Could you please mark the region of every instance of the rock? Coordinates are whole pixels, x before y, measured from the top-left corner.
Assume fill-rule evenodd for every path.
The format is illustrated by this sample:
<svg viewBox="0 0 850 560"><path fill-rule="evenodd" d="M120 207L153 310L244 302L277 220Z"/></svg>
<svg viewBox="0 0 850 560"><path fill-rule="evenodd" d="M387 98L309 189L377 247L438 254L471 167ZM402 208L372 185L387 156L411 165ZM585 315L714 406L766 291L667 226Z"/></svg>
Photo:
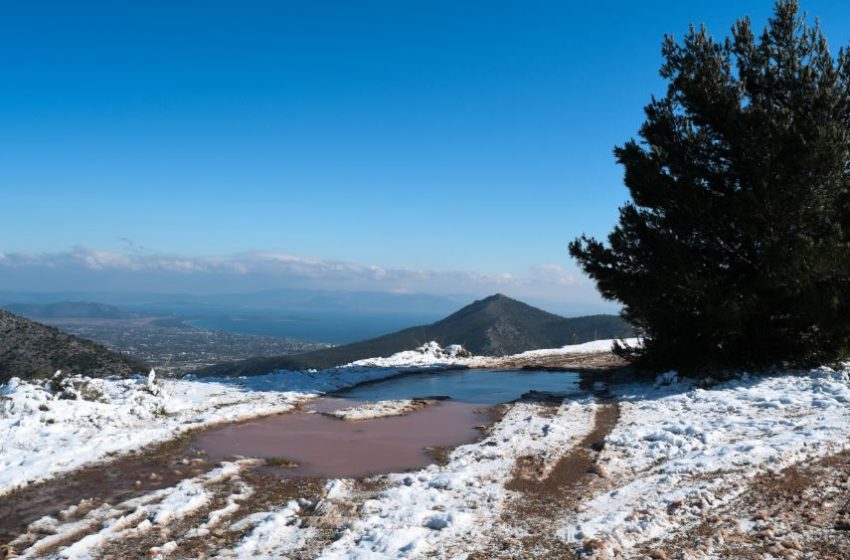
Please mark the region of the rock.
<svg viewBox="0 0 850 560"><path fill-rule="evenodd" d="M785 549L779 545L775 544L771 546L766 550L770 553L777 556L784 556L785 554Z"/></svg>
<svg viewBox="0 0 850 560"><path fill-rule="evenodd" d="M800 550L801 548L798 542L795 541L790 539L785 539L787 540L784 540L780 543L784 548L789 549L796 550Z"/></svg>
<svg viewBox="0 0 850 560"><path fill-rule="evenodd" d="M591 552L600 550L605 547L605 542L599 539L593 538L587 538L582 543L582 547L586 550Z"/></svg>
<svg viewBox="0 0 850 560"><path fill-rule="evenodd" d="M608 476L607 470L601 465L595 464L589 471L595 474L601 478L607 478Z"/></svg>
<svg viewBox="0 0 850 560"><path fill-rule="evenodd" d="M835 530L844 531L850 531L850 517L845 517L840 519L836 522L834 526Z"/></svg>
<svg viewBox="0 0 850 560"><path fill-rule="evenodd" d="M445 515L435 515L428 518L424 524L425 527L435 530L441 530L449 526L449 522Z"/></svg>

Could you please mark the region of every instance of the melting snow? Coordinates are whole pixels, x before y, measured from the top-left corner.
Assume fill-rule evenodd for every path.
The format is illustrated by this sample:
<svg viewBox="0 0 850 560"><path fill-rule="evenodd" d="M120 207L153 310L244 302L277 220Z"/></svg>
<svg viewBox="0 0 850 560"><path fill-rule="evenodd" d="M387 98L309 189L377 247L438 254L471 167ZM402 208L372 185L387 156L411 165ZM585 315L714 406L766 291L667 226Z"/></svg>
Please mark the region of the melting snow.
<svg viewBox="0 0 850 560"><path fill-rule="evenodd" d="M699 522L708 511L738 497L752 477L842 450L850 444L850 369L838 371L823 368L793 375L748 376L711 386L681 379L672 371L651 382L607 387L620 404L621 418L607 438L598 460L606 473L603 489L552 520L559 538L579 550L591 540L613 554L634 555L635 545L673 534ZM297 401L359 382L396 375L402 368L477 364L458 348L444 350L433 344L388 358L361 361L335 370L312 372L281 372L253 378L160 380L155 378L115 379L70 378L28 383L15 379L0 388L0 492L175 435L194 427L288 410ZM512 493L504 488L519 457L534 455L550 466L591 430L597 405L589 398L560 405L553 414L543 414L542 404L514 403L483 441L455 448L445 466L433 465L416 472L386 476L387 488L376 497L359 504L358 515L341 527L340 537L318 554L323 558L452 557L480 549L503 520L504 508ZM49 516L32 524L26 556L34 557L60 542L73 542L60 553L81 558L113 539L167 524L210 505L210 484L227 478L235 492L186 536L202 536L215 526L245 532L233 548L217 553L224 558L284 557L317 535L301 523L302 503L294 500L268 512L240 512L241 503L254 491L237 480L244 463L235 463L114 507L105 505L65 523ZM316 506L317 512L335 500L344 501L353 489L347 480L328 481L325 500ZM606 351L613 341L600 341L535 353L545 354ZM167 541L151 552L165 557L179 548L179 541ZM374 410L398 410L403 400L379 404Z"/></svg>
<svg viewBox="0 0 850 560"><path fill-rule="evenodd" d="M366 381L392 377L405 367L453 363L462 352L458 346L443 350L433 342L415 351L405 352L379 360L386 365L369 365L364 361L334 369L318 371L282 371L254 377L226 378L197 378L190 375L180 379L157 379L154 373L129 379L112 378L62 377L28 382L15 378L0 387L0 495L22 486L157 442L170 439L187 430L287 411L300 401Z"/></svg>

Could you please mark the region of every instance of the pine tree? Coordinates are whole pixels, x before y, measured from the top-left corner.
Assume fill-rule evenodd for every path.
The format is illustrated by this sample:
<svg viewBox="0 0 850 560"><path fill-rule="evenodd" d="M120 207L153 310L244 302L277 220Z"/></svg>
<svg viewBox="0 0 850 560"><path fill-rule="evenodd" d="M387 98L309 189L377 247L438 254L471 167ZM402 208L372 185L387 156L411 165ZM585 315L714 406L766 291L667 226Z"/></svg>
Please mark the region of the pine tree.
<svg viewBox="0 0 850 560"><path fill-rule="evenodd" d="M646 366L698 371L710 368L823 363L846 355L850 349L850 52L844 48L834 57L817 22L809 26L796 1L779 0L765 30L757 39L747 18L737 22L726 40L716 41L704 27L692 27L681 44L668 35L663 42L661 76L669 83L666 95L647 104L639 138L615 149L616 160L624 167L624 181L633 200L620 209L619 222L605 244L584 235L570 244L570 251L606 297L623 303L623 315L646 335L645 347L635 355Z"/></svg>

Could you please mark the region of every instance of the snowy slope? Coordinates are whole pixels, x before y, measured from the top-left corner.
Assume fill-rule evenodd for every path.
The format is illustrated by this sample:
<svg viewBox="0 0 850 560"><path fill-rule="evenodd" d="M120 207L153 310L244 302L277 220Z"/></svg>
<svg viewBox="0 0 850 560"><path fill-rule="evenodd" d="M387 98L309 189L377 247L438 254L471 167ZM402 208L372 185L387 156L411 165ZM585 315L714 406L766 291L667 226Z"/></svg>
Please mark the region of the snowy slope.
<svg viewBox="0 0 850 560"><path fill-rule="evenodd" d="M122 504L64 522L49 517L32 524L26 545L34 557L65 537L69 544L56 557L78 550L81 557L122 536L166 526L170 520L189 518L211 502L216 480L228 480L227 493L185 535L170 534L152 554L178 557L185 541L215 529L239 535L232 544L210 553L221 558L275 558L310 549L313 556L329 559L463 557L478 550L486 555L494 541L525 530L509 509L524 497L505 488L520 457L536 457L549 469L592 430L599 406L591 397L555 406L523 402L513 404L482 441L456 448L445 465L433 465L414 472L387 475L380 493L360 502L353 480L328 480L313 516L338 504L355 504L335 520L333 539L323 541L314 525L303 520L310 500L288 500L262 511L249 511L243 505L254 490L238 477L250 462L226 464L206 474ZM747 375L722 383L694 383L669 372L652 382L616 385L607 388L621 415L595 458L601 474L574 496L554 496L565 504L539 527L579 553L637 558L648 557L639 546L680 535L744 493L753 477L850 448L850 363L846 369ZM406 368L477 363L475 359L428 345L421 349L376 361L364 361L334 370L300 373L278 373L255 378L166 381L151 379L67 380L56 385L16 382L0 388L0 428L4 437L0 457L0 487L6 489L105 457L111 451L122 451L169 437L196 426L287 409L299 400L361 381L395 375ZM548 351L590 353L610 347L610 340L591 344Z"/></svg>
<svg viewBox="0 0 850 560"><path fill-rule="evenodd" d="M589 542L612 553L630 549L635 545L703 520L705 513L736 497L747 488L747 480L765 471L778 471L790 465L838 452L850 446L850 373L823 368L798 375L750 376L704 389L686 381L679 382L674 374L661 375L656 386L638 384L613 388L621 408L621 420L607 439L600 460L613 484L611 489L584 503L582 512L574 519L565 520L560 536L580 548Z"/></svg>

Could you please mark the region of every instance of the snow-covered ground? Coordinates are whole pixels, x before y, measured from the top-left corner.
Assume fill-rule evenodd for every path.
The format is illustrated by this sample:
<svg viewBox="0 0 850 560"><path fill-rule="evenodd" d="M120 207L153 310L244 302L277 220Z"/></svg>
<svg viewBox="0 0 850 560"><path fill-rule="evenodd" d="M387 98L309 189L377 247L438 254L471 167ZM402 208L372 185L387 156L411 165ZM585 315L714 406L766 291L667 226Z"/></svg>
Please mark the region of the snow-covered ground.
<svg viewBox="0 0 850 560"><path fill-rule="evenodd" d="M162 489L112 506L107 504L91 509L80 511L86 504L76 505L64 510L56 517L46 516L30 525L29 530L8 544L15 550L21 550L20 559L43 558L59 543L72 541L54 557L63 558L86 559L111 542L158 530L193 514L211 503L214 494L209 487L225 482L240 482L239 473L253 463L250 459L236 462L229 462L201 476L184 480L174 487ZM210 512L207 523L195 532L205 531L236 511L231 502L224 508ZM166 553L175 549L174 545L169 541L153 552ZM243 497L250 493L251 489L242 484L240 489Z"/></svg>
<svg viewBox="0 0 850 560"><path fill-rule="evenodd" d="M838 371L825 368L770 376L749 376L703 389L670 373L660 376L656 385L638 384L615 387L611 390L620 403L621 416L598 460L612 482L610 489L586 501L576 518L564 520L560 535L578 547L587 542L610 551L629 550L636 544L666 535L703 519L705 513L736 497L747 488L747 480L767 471L776 472L792 464L835 453L850 446L850 370Z"/></svg>
<svg viewBox="0 0 850 560"><path fill-rule="evenodd" d="M0 496L18 487L110 457L173 438L188 430L291 410L295 404L323 393L341 389L361 382L391 377L409 367L441 366L457 363L460 346L444 350L432 343L418 349L375 361L378 365L365 361L329 370L306 372L279 372L253 377L200 379L190 376L179 379L160 379L153 376L125 379L113 378L57 377L52 380L26 382L14 377L8 384L0 385Z"/></svg>
<svg viewBox="0 0 850 560"><path fill-rule="evenodd" d="M152 554L177 558L188 541L213 531L239 535L234 544L208 551L221 558L294 557L348 558L463 557L478 550L486 554L506 535L517 535L529 529L511 510L524 496L505 487L514 474L518 458L534 457L544 476L592 430L599 406L615 406L587 397L558 406L521 402L506 407L506 414L481 441L455 448L445 464L383 477L380 491L363 500L352 480L328 480L321 495L283 501L276 507L253 511L243 505L256 490L239 477L250 462L230 463L110 509L95 509L82 515L71 512L35 522L18 550L35 557L60 541L68 545L51 553L61 557L83 557L111 542L196 516L191 528L177 535L161 529L163 537ZM562 496L554 496L548 518L534 521L535 528L582 554L646 558L639 546L676 537L736 500L755 477L850 448L850 367L837 371L826 368L803 372L747 376L720 383L696 383L667 372L653 382L613 385L608 390L621 415L598 452L594 452L596 478ZM192 427L288 409L301 399L366 380L396 375L403 368L477 363L476 359L429 346L417 351L322 372L280 373L248 379L182 380L67 380L57 384L13 382L0 389L0 485L9 488L180 433ZM605 351L612 341L601 342L540 352L583 353ZM320 516L333 526L332 537L324 536L306 516Z"/></svg>
<svg viewBox="0 0 850 560"><path fill-rule="evenodd" d="M473 550L485 541L493 520L497 518L509 493L505 488L518 457L543 454L551 465L591 429L594 404L586 400L559 406L553 415L541 415L543 405L522 402L514 406L486 439L454 449L446 466L433 465L416 472L389 475L386 487L376 498L357 505L363 516L342 526L336 539L316 555L326 559L364 559L431 556L452 557ZM240 503L255 491L238 477L241 471L253 464L248 460L225 464L205 474L112 506L106 505L81 513L74 506L54 517L45 517L31 524L29 530L10 543L25 558L95 558L101 549L122 539L161 534L166 541L150 550L150 556L164 558L173 552L178 554L184 541L208 534L212 528L243 534L235 546L215 551L217 558L287 558L287 554L304 546L316 533L315 528L303 524L299 515L309 501L290 500L274 510L254 512L240 510ZM201 515L199 525L180 536L169 532L169 525L200 512L215 500L214 484L228 483L223 505ZM350 500L352 492L351 480L333 480L327 483L319 506ZM59 542L68 543L63 549L53 550Z"/></svg>
<svg viewBox="0 0 850 560"><path fill-rule="evenodd" d="M364 516L353 523L320 557L326 559L357 559L411 557L430 557L449 558L473 551L486 539L488 530L498 518L508 494L504 484L511 478L516 459L529 455L545 457L545 462L551 465L591 430L595 404L583 400L562 405L551 415L542 415L543 405L527 403L516 403L487 438L480 442L459 447L451 455L446 466L433 465L414 473L390 475L387 489L377 498L362 504Z"/></svg>
<svg viewBox="0 0 850 560"><path fill-rule="evenodd" d="M469 364L472 355L460 345L450 345L444 348L432 341L416 349L397 353L389 357L383 358L372 358L356 361L344 367L366 367L375 368L424 366L459 365Z"/></svg>

